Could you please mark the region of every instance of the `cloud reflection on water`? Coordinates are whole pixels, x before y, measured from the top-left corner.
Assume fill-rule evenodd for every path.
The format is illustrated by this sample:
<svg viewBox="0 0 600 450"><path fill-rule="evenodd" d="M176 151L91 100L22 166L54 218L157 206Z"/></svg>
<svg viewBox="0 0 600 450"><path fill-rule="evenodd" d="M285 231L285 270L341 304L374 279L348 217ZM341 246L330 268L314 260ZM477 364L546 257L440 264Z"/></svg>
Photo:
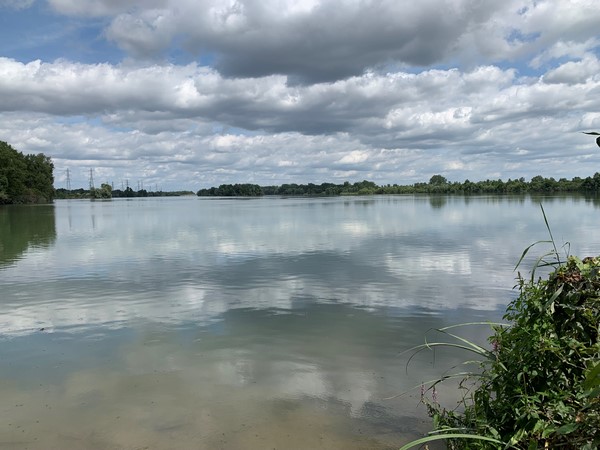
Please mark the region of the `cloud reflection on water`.
<svg viewBox="0 0 600 450"><path fill-rule="evenodd" d="M387 448L399 445L422 429L417 408L418 400L414 395L394 402L381 400L403 390L403 386L417 384L432 361L416 357L410 375L404 372L405 359L398 357L398 352L406 347L402 337L406 334L416 337L421 326L441 326L443 318L432 316L421 323L413 318L393 319L348 305L312 303L287 314L258 309L232 309L224 313L218 323L199 327L193 320L176 328L146 323L117 338L95 339L84 330L72 332L37 333L26 338L30 339L28 359L11 357L9 367L4 367L0 393L5 400L0 411L12 421L0 423L0 437L16 439L16 448L87 448L115 446L149 445L154 448L216 448L264 448L265 443L294 449L316 444L318 448ZM31 364L32 359L45 369L44 373L30 373L24 378L12 378ZM442 358L440 364L454 361Z"/></svg>
<svg viewBox="0 0 600 450"><path fill-rule="evenodd" d="M494 311L510 300L514 276L511 268L524 246L544 236L543 223L535 205L525 201L450 198L442 209L431 208L426 197L381 197L366 199L261 199L252 201L179 199L169 203L159 200L102 203L56 202L57 240L52 245L2 270L3 301L0 305L0 324L3 334L26 333L41 327L122 326L132 321L176 323L193 316L200 321L211 321L232 307L291 309L294 298L314 298L324 302L339 302L364 307L407 309L418 307L436 310L466 306ZM567 206L580 217L579 228L567 230L576 236L584 234L591 244L599 239L584 219L595 212L586 205L575 202ZM560 230L563 204L550 202L545 208ZM89 216L95 216L93 228Z"/></svg>
<svg viewBox="0 0 600 450"><path fill-rule="evenodd" d="M415 436L424 413L414 395L391 402L381 400L416 385L464 359L464 355L437 355L435 368L430 354L414 359L407 373L401 351L422 342L425 331L467 320L497 320L513 293L513 264L525 246L546 235L537 204L525 199L450 197L434 207L425 196L344 199L260 199L251 201L191 199L116 201L103 203L56 202L56 239L0 269L0 339L3 343L0 394L5 401L0 412L12 421L0 424L0 438L28 448L59 448L148 446L159 448L264 448L266 443L287 448L318 448L389 448ZM574 242L573 251L589 251L600 243L596 209L575 200L544 204L556 235L585 236L587 248ZM487 330L470 331L470 336L484 342ZM452 404L452 390L439 392Z"/></svg>

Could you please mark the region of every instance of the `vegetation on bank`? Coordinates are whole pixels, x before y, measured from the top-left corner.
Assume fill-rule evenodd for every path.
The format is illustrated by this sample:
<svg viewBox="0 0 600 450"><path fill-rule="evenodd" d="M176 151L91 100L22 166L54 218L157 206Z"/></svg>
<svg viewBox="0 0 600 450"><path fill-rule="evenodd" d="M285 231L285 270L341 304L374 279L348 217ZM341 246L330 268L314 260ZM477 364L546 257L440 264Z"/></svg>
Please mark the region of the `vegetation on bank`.
<svg viewBox="0 0 600 450"><path fill-rule="evenodd" d="M102 183L100 188L91 188L90 191L90 198L95 199L111 199L113 195L112 192L112 187L110 184L106 183Z"/></svg>
<svg viewBox="0 0 600 450"><path fill-rule="evenodd" d="M446 346L463 348L484 358L477 372L456 374L464 391L462 401L455 408L442 407L435 395L435 386L443 380L432 382L427 391L433 394L431 399L424 395L423 399L434 422L435 431L428 436L406 445L403 450L434 440L447 439L449 449L496 449L511 448L532 450L551 448L589 450L600 448L600 257L579 258L571 256L562 261L552 240L553 250L544 257L555 257L550 263L540 258L536 267L550 266L554 269L546 279L535 278L535 268L529 279L518 276L519 297L508 305L504 318L509 325L494 325L489 350L468 341L450 331L451 327L441 330L449 341L424 344L420 349ZM446 374L445 379L454 377Z"/></svg>
<svg viewBox="0 0 600 450"><path fill-rule="evenodd" d="M197 196L241 196L256 197L264 195L264 190L259 185L253 184L223 184L218 187L212 187L208 189L202 189L197 192Z"/></svg>
<svg viewBox="0 0 600 450"><path fill-rule="evenodd" d="M585 178L575 177L570 180L564 178L558 179L535 176L529 182L522 178L507 181L497 180L451 182L441 175L433 175L428 182L406 185L390 184L379 186L374 182L365 180L353 183L347 181L341 184L328 183L314 184L284 184L277 186L260 186L256 184L226 184L197 191L197 196L233 196L256 197L266 195L295 196L330 196L353 195L394 194L503 194L575 192L586 193L600 193L600 172ZM36 155L24 155L5 142L0 141L0 204L21 203L43 203L50 202L54 199L83 198L97 199L195 195L192 191L175 191L169 192L140 190L134 191L130 186L123 190L115 189L107 183L102 184L100 188L80 189L71 190L54 188L53 164L50 158L41 153Z"/></svg>
<svg viewBox="0 0 600 450"><path fill-rule="evenodd" d="M54 180L53 173L53 164L50 158L41 153L36 155L30 154L26 155L16 150L5 142L0 141L0 204L31 203L47 203L53 200L55 192L53 185Z"/></svg>
<svg viewBox="0 0 600 450"><path fill-rule="evenodd" d="M375 183L367 180L354 183L345 182L342 184L324 183L318 185L313 183L303 184L285 184L278 186L261 186L254 184L225 184L207 189L202 189L197 192L197 196L254 196L271 195L294 196L328 196L351 195L396 194L506 194L539 193L579 192L584 193L600 193L600 172L585 178L575 177L570 180L563 178L557 180L551 177L534 176L529 182L522 178L507 181L497 180L450 182L443 176L438 174L431 177L428 183L417 183L410 185L387 185L379 186Z"/></svg>
<svg viewBox="0 0 600 450"><path fill-rule="evenodd" d="M89 189L79 189L69 190L62 188L56 189L55 199L88 199L93 198L97 199L118 198L155 197L164 197L191 196L196 195L191 191L148 191L144 189L136 191L129 187L124 190L116 189L113 190L110 184L104 183L99 189L97 188L93 190Z"/></svg>

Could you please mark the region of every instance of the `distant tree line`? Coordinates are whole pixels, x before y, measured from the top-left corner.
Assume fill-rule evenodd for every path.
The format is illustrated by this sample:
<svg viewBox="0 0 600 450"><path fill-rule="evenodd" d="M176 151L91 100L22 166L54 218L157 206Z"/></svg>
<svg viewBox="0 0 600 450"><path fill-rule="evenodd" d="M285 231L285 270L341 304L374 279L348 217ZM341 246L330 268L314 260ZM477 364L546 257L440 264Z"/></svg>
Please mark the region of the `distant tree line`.
<svg viewBox="0 0 600 450"><path fill-rule="evenodd" d="M165 197L188 196L193 196L195 192L186 190L174 191L147 191L146 189L142 189L135 191L130 187L128 187L124 190L116 189L112 191L113 198L119 198L126 197L124 198L147 197Z"/></svg>
<svg viewBox="0 0 600 450"><path fill-rule="evenodd" d="M312 183L304 184L284 184L280 186L261 186L254 184L223 184L218 187L212 187L208 189L202 189L197 192L197 196L250 196L255 197L265 195L304 196L326 196L349 195L363 195L374 194L379 187L374 183L369 181L364 181L351 184L349 182L339 185L331 183L324 183L317 185Z"/></svg>
<svg viewBox="0 0 600 450"><path fill-rule="evenodd" d="M208 189L201 189L197 192L197 196L237 196L256 197L264 195L263 188L255 184L223 184L218 187L212 187Z"/></svg>
<svg viewBox="0 0 600 450"><path fill-rule="evenodd" d="M463 182L449 182L444 176L437 174L431 177L428 183L417 183L410 185L389 184L380 186L371 181L366 180L353 183L345 182L341 184L326 183L318 184L283 184L279 186L261 186L254 184L225 184L207 189L202 189L197 192L197 196L254 196L271 195L294 196L327 196L354 195L435 193L444 194L504 194L573 192L600 193L600 172L585 178L575 177L570 180L563 178L547 178L537 175L527 182L524 178L503 180L489 180L473 182L467 179Z"/></svg>
<svg viewBox="0 0 600 450"><path fill-rule="evenodd" d="M578 192L600 192L600 172L585 178L575 177L570 180L563 178L557 180L553 177L547 178L538 175L527 181L523 178L504 181L500 179L472 182L467 179L463 182L450 182L440 175L434 175L428 183L417 183L411 186L386 185L381 188L379 193L436 193L483 194L487 193L506 194L531 193Z"/></svg>
<svg viewBox="0 0 600 450"><path fill-rule="evenodd" d="M50 158L41 153L36 155L32 154L25 155L14 148L4 141L0 141L0 204L27 203L47 203L53 200L55 192L53 185L54 180L53 171L54 167Z"/></svg>
<svg viewBox="0 0 600 450"><path fill-rule="evenodd" d="M299 195L308 196L327 196L350 195L366 195L375 194L379 188L374 182L365 180L360 182L351 183L347 182L338 185L331 183L324 183L317 185L312 183L297 185L299 184L284 184L280 186L268 186L262 188L266 195L274 195L295 196Z"/></svg>
<svg viewBox="0 0 600 450"><path fill-rule="evenodd" d="M112 189L111 185L107 183L102 183L101 188L89 189L85 189L81 188L77 189L69 190L62 188L57 188L55 198L60 199L86 199L93 198L97 199L118 198L155 197L169 197L190 195L194 195L194 192L190 191L148 191L144 189L136 191L129 187L123 190L119 189Z"/></svg>

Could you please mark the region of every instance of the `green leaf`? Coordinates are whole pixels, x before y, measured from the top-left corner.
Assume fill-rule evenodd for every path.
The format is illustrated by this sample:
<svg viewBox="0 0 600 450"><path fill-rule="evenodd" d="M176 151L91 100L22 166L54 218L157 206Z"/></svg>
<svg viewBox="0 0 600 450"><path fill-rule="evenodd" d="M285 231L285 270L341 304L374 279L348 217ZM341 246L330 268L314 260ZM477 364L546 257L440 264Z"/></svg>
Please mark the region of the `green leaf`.
<svg viewBox="0 0 600 450"><path fill-rule="evenodd" d="M562 292L564 287L563 283L554 293L550 298L544 305L544 309L548 309L550 307L552 313L554 313L554 303L555 301Z"/></svg>
<svg viewBox="0 0 600 450"><path fill-rule="evenodd" d="M516 270L520 265L523 260L531 248L541 243L550 243L553 241L545 240L541 240L535 242L527 247L526 247L518 261L513 270ZM543 256L547 256L549 254L547 254Z"/></svg>
<svg viewBox="0 0 600 450"><path fill-rule="evenodd" d="M566 424L560 427L556 430L556 433L560 435L565 435L571 433L576 430L579 426L579 424L575 423L569 423L571 424Z"/></svg>
<svg viewBox="0 0 600 450"><path fill-rule="evenodd" d="M542 204L540 202L540 207L542 211L543 216L546 227L550 236L550 242L552 243L557 260L558 264L560 265L561 263L559 254L556 247L555 241L552 234L551 229L549 225L545 211Z"/></svg>
<svg viewBox="0 0 600 450"><path fill-rule="evenodd" d="M440 434L442 435L429 436L409 442L400 448L399 450L407 450L421 444L425 443L439 440L454 439L468 439L479 440L483 441L490 442L500 445L507 445L499 440L483 436L469 434L457 433L452 433L450 434Z"/></svg>
<svg viewBox="0 0 600 450"><path fill-rule="evenodd" d="M583 385L584 389L591 389L595 387L600 386L600 361L594 365L586 370L586 376Z"/></svg>

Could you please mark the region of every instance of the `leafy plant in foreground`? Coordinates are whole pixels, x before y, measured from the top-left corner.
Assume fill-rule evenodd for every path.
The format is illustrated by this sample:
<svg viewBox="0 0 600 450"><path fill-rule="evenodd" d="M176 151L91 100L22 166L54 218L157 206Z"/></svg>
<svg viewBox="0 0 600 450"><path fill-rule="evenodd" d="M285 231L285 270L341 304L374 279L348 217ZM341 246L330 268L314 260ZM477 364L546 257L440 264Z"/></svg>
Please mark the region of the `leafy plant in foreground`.
<svg viewBox="0 0 600 450"><path fill-rule="evenodd" d="M458 408L447 410L434 400L423 399L433 420L435 431L429 436L406 445L401 449L407 449L432 440L447 439L449 449L490 449L513 448L529 450L551 448L592 450L600 447L600 257L589 257L582 260L573 256L561 259L551 236L552 250L553 262L540 257L534 268L551 265L553 270L546 279L518 277L519 297L508 305L504 318L510 326L492 325L491 350L485 350L444 329L439 330L459 342L442 342L424 345L419 348L442 346L463 347L482 356L478 373L468 373L462 378L461 387L467 391ZM437 380L428 387L430 391L442 380ZM467 384L475 379L475 387L469 388ZM520 264L531 245L522 255Z"/></svg>

